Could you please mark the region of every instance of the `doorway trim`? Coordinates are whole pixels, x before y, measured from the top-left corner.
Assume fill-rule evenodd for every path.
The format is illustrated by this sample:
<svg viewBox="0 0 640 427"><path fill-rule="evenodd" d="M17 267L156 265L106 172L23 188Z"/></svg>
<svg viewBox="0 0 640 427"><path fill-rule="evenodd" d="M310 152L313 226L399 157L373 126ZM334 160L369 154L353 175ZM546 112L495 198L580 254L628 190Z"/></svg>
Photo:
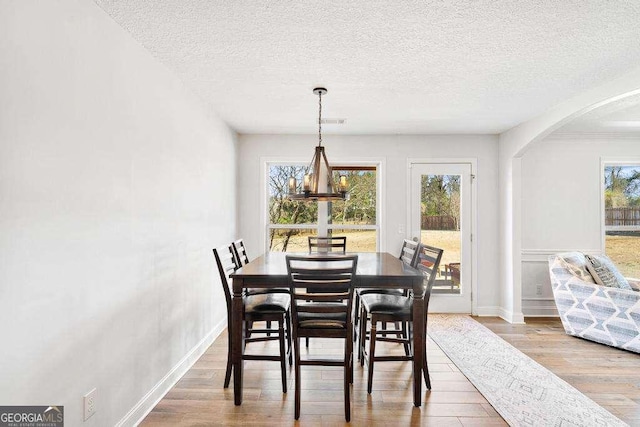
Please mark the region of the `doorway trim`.
<svg viewBox="0 0 640 427"><path fill-rule="evenodd" d="M470 245L471 269L471 315L477 315L478 295L478 284L477 245L478 240L477 235L477 218L478 214L477 205L477 181L478 177L477 158L407 158L406 178L407 186L406 185L407 209L406 224L407 224L405 237L410 239L411 229L411 169L414 164L469 164L471 167L471 172L472 176L470 189L471 193L471 228L472 240Z"/></svg>

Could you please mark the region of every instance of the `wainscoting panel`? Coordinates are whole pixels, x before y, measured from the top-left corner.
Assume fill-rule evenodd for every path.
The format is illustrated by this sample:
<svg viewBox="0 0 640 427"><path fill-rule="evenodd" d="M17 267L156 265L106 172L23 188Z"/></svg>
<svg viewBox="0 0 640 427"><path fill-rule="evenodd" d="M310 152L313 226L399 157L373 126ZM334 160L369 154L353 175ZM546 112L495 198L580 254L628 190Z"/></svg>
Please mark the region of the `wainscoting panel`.
<svg viewBox="0 0 640 427"><path fill-rule="evenodd" d="M548 270L548 257L557 253L572 251L577 251L589 254L600 254L603 252L598 249L523 249L521 253L522 289L522 306L525 317L557 317L558 315L553 296Z"/></svg>

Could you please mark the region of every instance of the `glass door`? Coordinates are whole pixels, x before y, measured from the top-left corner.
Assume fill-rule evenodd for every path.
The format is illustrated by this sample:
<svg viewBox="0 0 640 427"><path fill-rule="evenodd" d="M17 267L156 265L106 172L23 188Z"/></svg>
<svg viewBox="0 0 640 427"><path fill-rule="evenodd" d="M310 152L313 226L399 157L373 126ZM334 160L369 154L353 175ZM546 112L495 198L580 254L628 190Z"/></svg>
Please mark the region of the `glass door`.
<svg viewBox="0 0 640 427"><path fill-rule="evenodd" d="M471 313L472 302L471 271L471 179L472 173L471 164L465 163L455 164L417 163L411 165L411 236L423 244L443 249L443 255L432 291L429 308L429 312Z"/></svg>

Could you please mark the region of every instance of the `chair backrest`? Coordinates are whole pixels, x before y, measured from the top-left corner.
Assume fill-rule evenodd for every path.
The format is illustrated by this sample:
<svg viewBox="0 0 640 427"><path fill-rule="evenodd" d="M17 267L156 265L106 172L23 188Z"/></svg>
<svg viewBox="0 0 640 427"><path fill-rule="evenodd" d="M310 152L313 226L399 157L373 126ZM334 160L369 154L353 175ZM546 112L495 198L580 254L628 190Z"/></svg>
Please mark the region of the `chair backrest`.
<svg viewBox="0 0 640 427"><path fill-rule="evenodd" d="M357 255L332 255L308 257L304 256L295 256L287 255L286 260L292 304L292 317L294 325L298 324L298 314L303 312L323 314L328 315L338 313L346 314L347 328L350 328L354 286L358 257ZM336 301L343 301L337 304Z"/></svg>
<svg viewBox="0 0 640 427"><path fill-rule="evenodd" d="M224 291L227 308L227 313L229 325L231 325L230 321L232 297L231 283L229 280L229 276L236 271L240 267L237 262L235 254L233 249L233 245L228 245L213 249L213 253L215 258L222 286Z"/></svg>
<svg viewBox="0 0 640 427"><path fill-rule="evenodd" d="M232 243L234 252L239 266L247 265L249 262L248 254L247 254L243 239L238 239Z"/></svg>
<svg viewBox="0 0 640 427"><path fill-rule="evenodd" d="M328 237L309 236L308 239L309 253L327 253L329 252L346 254L346 236Z"/></svg>
<svg viewBox="0 0 640 427"><path fill-rule="evenodd" d="M424 276L425 286L425 313L427 312L430 295L439 267L444 250L437 248L421 244L419 244L417 253L412 266L422 272Z"/></svg>
<svg viewBox="0 0 640 427"><path fill-rule="evenodd" d="M413 265L418 252L419 243L415 241L411 240L405 239L402 246L400 255L399 259L408 265Z"/></svg>

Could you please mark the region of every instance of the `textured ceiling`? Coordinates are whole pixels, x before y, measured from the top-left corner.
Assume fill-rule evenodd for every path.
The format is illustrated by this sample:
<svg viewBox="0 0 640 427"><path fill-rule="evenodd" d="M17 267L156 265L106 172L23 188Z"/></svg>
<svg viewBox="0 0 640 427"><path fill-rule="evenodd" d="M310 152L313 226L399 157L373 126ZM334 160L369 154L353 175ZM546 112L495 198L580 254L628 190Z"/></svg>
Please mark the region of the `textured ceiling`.
<svg viewBox="0 0 640 427"><path fill-rule="evenodd" d="M347 119L344 125L328 125L323 128L326 133L499 133L540 114L552 105L624 73L640 64L640 2L608 0L444 0L414 1L380 0L355 1L335 0L288 1L280 0L95 0L97 4L163 63L172 70L224 120L239 133L314 133L317 120L317 98L311 92L314 86L324 85L330 91L323 101L323 117Z"/></svg>

